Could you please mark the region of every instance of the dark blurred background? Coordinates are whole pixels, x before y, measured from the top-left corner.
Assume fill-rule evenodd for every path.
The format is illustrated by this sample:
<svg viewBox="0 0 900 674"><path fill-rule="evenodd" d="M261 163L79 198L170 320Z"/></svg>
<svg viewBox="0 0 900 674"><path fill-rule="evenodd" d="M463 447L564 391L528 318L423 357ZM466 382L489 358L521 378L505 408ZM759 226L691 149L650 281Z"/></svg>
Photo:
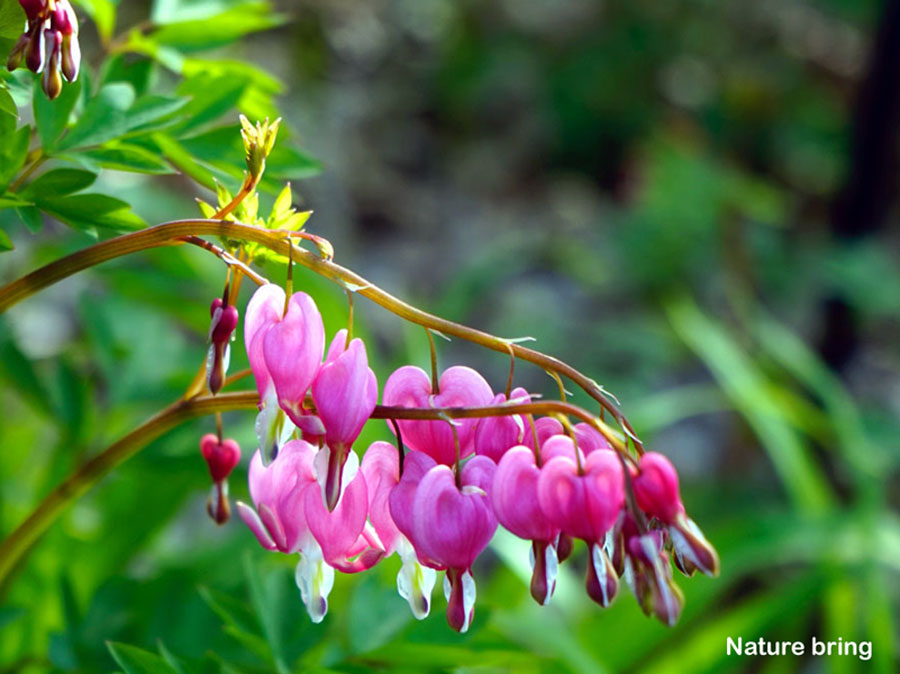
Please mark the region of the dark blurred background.
<svg viewBox="0 0 900 674"><path fill-rule="evenodd" d="M605 612L583 599L578 576L564 574L554 606L541 610L528 598L526 548L501 537L480 563L478 613L472 633L462 638L445 629L439 592L429 621L414 624L393 592L393 565L365 578L338 578L332 613L321 628L308 624L292 588L288 564L263 553L239 523L214 532L203 514L205 475L195 441L208 425L194 424L153 445L80 503L37 549L8 600L27 604L29 593L47 603L28 636L56 668L72 669L92 652L110 668L101 640L125 640L153 650L158 638L188 658L212 651L251 671L241 611L275 604L283 641L305 666L470 671L896 672L900 558L900 442L900 253L896 205L900 65L900 3L894 0L622 1L563 0L313 0L276 3L291 17L283 27L253 37L221 56L253 62L283 82L281 108L305 148L324 163L322 174L293 184L304 205L316 211L307 228L333 242L337 261L426 310L507 337L535 337L535 346L578 367L614 394L648 446L669 455L681 473L687 509L722 553L723 577L680 579L688 600L681 624L671 631L643 617L629 596ZM11 312L21 348L39 360L66 356L74 372L92 374L76 400L100 400L100 409L86 424L111 438L180 390L202 353L208 299L220 291L221 269L201 253L164 251L76 278L42 302L79 308L59 340L30 342L48 305L32 302ZM428 364L426 335L363 300L356 304L380 383L401 363ZM725 656L725 637L874 641L873 658L744 659ZM175 176L131 192L150 222L191 214L198 188ZM500 390L506 381L508 358L464 343L439 343L440 363L474 365ZM341 292L301 274L323 309L329 334L342 325L346 310ZM64 462L14 494L8 526L66 470ZM515 381L536 393L555 396L555 382L522 362ZM25 443L40 458L41 433L23 428L0 430L4 443ZM251 417L228 416L229 431L251 447ZM83 453L104 444L81 427L76 445ZM99 562L89 550L126 528ZM115 314L137 307L134 324L115 325ZM36 426L42 416L6 400ZM145 2L119 11L143 18ZM371 423L364 438L389 437ZM23 453L3 471L29 465ZM143 285L149 272L158 273L155 289ZM275 280L284 272L271 265L262 270Z"/></svg>

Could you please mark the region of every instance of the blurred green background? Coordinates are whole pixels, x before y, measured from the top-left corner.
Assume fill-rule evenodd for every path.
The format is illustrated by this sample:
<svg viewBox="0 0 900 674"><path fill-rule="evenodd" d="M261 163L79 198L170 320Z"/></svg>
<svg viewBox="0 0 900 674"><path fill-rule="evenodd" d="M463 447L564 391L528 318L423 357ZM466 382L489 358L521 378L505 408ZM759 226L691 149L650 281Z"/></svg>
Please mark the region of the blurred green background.
<svg viewBox="0 0 900 674"><path fill-rule="evenodd" d="M462 637L446 627L439 587L428 620L415 622L395 589L396 557L363 576L338 576L326 622L310 624L293 584L292 560L262 551L239 520L218 529L204 513L209 478L197 446L211 419L183 425L123 465L64 514L0 590L0 672L115 671L106 641L130 644L116 651L137 672L164 671L159 652L189 672L341 671L604 672L897 672L900 589L900 266L896 203L900 66L900 3L890 0L653 1L531 0L305 0L280 3L284 24L217 51L210 58L253 63L271 78L259 82L324 171L292 184L303 205L316 211L307 228L333 241L337 259L387 290L441 316L508 337L533 336L537 347L576 366L614 393L647 446L667 454L680 471L686 507L721 553L722 577L678 579L687 599L684 616L671 630L644 616L625 589L613 608L600 610L581 591L584 551L566 565L552 606L540 609L528 595L527 544L500 534L475 567L479 595L474 626ZM209 301L221 292L224 268L200 249L167 248L114 261L70 279L9 310L0 325L0 532L6 534L73 468L181 394L204 357ZM151 223L195 215L194 197L210 194L179 175L155 177L105 171L100 181ZM356 316L380 384L401 363L428 364L424 332L360 299ZM727 657L726 636L801 641L813 638L873 642L873 659ZM88 237L48 222L39 236L9 224L16 250L0 256L2 283L91 242ZM439 343L441 365L470 364L502 390L509 359L458 341ZM330 337L347 319L341 290L303 271L297 283L317 298ZM233 496L246 499L245 467L254 443L251 412L226 415L226 433L240 439L246 459L230 481ZM515 383L552 397L556 385L543 372L522 363ZM121 27L147 18L148 2L119 7ZM156 2L202 15L213 2ZM86 55L96 53L94 25L87 21L81 35ZM359 444L390 434L373 421ZM216 47L217 35L198 32L198 46ZM231 370L246 367L238 340ZM284 269L269 264L261 272L280 280Z"/></svg>

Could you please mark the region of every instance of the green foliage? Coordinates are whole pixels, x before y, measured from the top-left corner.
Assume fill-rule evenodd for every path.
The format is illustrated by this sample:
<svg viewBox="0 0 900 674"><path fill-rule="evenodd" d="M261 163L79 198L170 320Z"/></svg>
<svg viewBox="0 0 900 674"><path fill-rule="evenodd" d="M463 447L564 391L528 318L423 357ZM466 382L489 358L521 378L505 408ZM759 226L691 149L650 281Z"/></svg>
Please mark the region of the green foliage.
<svg viewBox="0 0 900 674"><path fill-rule="evenodd" d="M32 76L20 72L0 75L0 136L10 139L0 150L0 225L15 227L17 222L33 233L42 228L42 213L93 237L147 226L145 220L116 196L111 171L148 175L182 173L211 188L210 174L231 184L242 179L238 110L250 115L278 117L274 98L283 88L270 74L241 62L202 58L193 54L232 43L249 34L279 25L284 19L265 2L155 3L151 28L128 29L113 37L118 3L105 0L80 3L96 23L107 54L95 73L84 67L78 82L66 85L58 98L50 102L43 94L37 76L32 87L24 86ZM285 179L301 178L319 172L319 163L282 140L272 158L270 176L261 184L262 189L277 193ZM80 166L99 178L99 194L67 196L81 189L76 181L61 181L66 164ZM3 37L17 37L24 22L17 2L4 0L2 5ZM19 126L17 109L31 105L35 127ZM0 229L0 249L12 249L15 238ZM175 73L175 79L161 76L166 69Z"/></svg>

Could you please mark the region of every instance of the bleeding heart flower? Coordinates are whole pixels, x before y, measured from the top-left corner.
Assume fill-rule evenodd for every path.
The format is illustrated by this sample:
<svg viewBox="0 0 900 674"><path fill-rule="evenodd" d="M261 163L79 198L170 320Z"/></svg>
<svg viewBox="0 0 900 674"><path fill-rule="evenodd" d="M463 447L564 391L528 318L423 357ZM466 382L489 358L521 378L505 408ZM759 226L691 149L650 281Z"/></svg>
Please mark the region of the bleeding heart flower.
<svg viewBox="0 0 900 674"><path fill-rule="evenodd" d="M410 541L400 530L391 516L390 501L392 493L400 481L398 449L386 442L376 440L367 450L362 459L360 470L365 476L369 494L369 519L387 556L396 550L402 561L397 577L398 592L409 604L414 616L420 620L429 614L431 596L436 576L435 570L421 564ZM408 478L406 483L412 485L412 495L424 470L414 482ZM430 462L428 467L436 465L431 458L414 451L411 455L421 455ZM411 501L408 507L404 506L407 511L411 511ZM408 471L411 463L406 463Z"/></svg>
<svg viewBox="0 0 900 674"><path fill-rule="evenodd" d="M241 453L238 443L232 439L226 439L221 442L215 434L205 434L200 443L201 452L207 463L213 483L225 480L240 460Z"/></svg>
<svg viewBox="0 0 900 674"><path fill-rule="evenodd" d="M286 443L268 466L264 466L259 450L255 453L250 465L249 478L250 493L257 510L241 502L237 503L238 512L264 548L285 553L301 552L295 575L302 599L313 622L321 622L327 611L327 598L333 586L334 570L324 559L321 548L310 531L305 510L305 493L309 488L318 489L314 466L316 449L304 441L294 440Z"/></svg>
<svg viewBox="0 0 900 674"><path fill-rule="evenodd" d="M317 414L324 427L326 443L331 450L325 485L325 501L330 511L336 507L341 490L341 478L343 467L352 446L375 407L377 400L377 382L374 372L369 368L364 343L359 339L353 339L345 349L346 331L342 329L333 341L326 360L312 384L312 395Z"/></svg>
<svg viewBox="0 0 900 674"><path fill-rule="evenodd" d="M531 433L530 424L524 415L502 415L480 419L476 425L474 439L474 449L475 453L489 458L498 463L506 451L515 446L533 444L533 438L528 437ZM515 388L510 395L510 403L517 404L531 401L530 395L522 388ZM506 393L500 393L493 398L490 405L501 405L507 402Z"/></svg>
<svg viewBox="0 0 900 674"><path fill-rule="evenodd" d="M550 521L565 533L585 541L588 545L591 554L586 582L589 595L604 606L608 605L615 596L618 583L614 568L602 546L608 533L615 523L624 504L624 486L622 465L613 451L597 449L582 460L583 470L579 471L575 460L563 455L554 456L542 467L538 485L538 495L541 509Z"/></svg>
<svg viewBox="0 0 900 674"><path fill-rule="evenodd" d="M532 542L531 556L533 572L531 584L531 594L539 604L546 606L554 590L558 566L555 543L560 530L552 524L542 511L538 498L538 482L541 472L536 464L534 451L524 446L518 446L507 451L499 462L492 483L491 500L498 522L515 535Z"/></svg>
<svg viewBox="0 0 900 674"><path fill-rule="evenodd" d="M287 313L278 321L270 325L263 336L263 352L266 367L273 381L278 397L279 404L297 426L303 425L305 396L317 374L324 354L325 337L322 319L313 299L304 292L296 292L289 300Z"/></svg>
<svg viewBox="0 0 900 674"><path fill-rule="evenodd" d="M383 398L385 405L408 407L447 407L488 405L493 396L490 387L481 375L471 368L460 366L449 367L440 377L438 394L432 393L431 381L426 373L418 367L404 366L395 371L385 383ZM455 464L456 454L453 431L448 421L436 420L398 420L404 443L412 449L427 453L439 463L450 465ZM474 430L477 419L458 419L453 422L459 439L460 457L465 457L472 453Z"/></svg>
<svg viewBox="0 0 900 674"><path fill-rule="evenodd" d="M427 472L417 487L413 504L413 545L429 558L447 570L445 581L445 595L448 601L447 618L449 625L459 632L466 632L474 615L475 585L471 575L471 566L490 541L497 527L497 521L490 504L489 493L496 465L485 457L475 457L463 466L459 487L452 468L439 464Z"/></svg>

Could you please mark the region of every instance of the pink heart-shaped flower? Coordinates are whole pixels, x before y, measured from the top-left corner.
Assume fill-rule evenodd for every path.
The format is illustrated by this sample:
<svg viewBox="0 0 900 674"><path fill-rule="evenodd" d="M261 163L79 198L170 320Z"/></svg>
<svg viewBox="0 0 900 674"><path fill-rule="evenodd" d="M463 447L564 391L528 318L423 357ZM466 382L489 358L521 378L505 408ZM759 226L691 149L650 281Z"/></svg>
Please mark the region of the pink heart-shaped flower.
<svg viewBox="0 0 900 674"><path fill-rule="evenodd" d="M457 366L446 369L439 379L439 393L433 395L430 378L423 370L414 366L404 366L395 371L385 383L383 397L384 405L408 407L452 407L481 406L489 404L493 396L490 386L479 373L469 367ZM456 455L453 432L449 422L440 420L400 420L399 424L404 443L412 449L427 453L439 463L451 466L455 461ZM472 453L476 419L458 419L453 422L459 441L461 458Z"/></svg>

